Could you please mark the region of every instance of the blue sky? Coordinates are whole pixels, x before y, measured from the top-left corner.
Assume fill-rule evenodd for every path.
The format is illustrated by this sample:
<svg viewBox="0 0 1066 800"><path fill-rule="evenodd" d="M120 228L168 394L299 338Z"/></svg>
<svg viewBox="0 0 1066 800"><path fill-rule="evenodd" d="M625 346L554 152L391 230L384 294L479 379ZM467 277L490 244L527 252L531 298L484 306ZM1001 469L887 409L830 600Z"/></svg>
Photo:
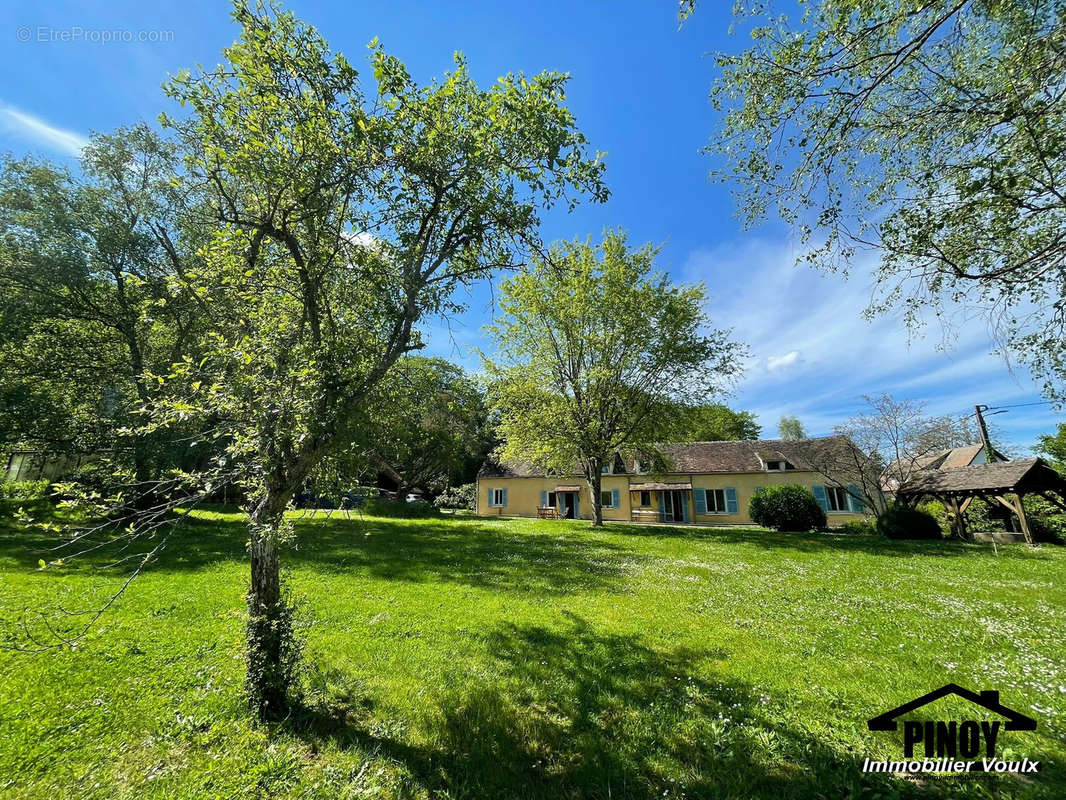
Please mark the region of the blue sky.
<svg viewBox="0 0 1066 800"><path fill-rule="evenodd" d="M607 180L613 196L605 206L584 206L573 214L551 213L543 220L546 239L598 236L607 225L626 228L632 243L662 243L661 265L677 280L705 282L711 296L709 308L716 325L730 327L753 351L748 371L727 402L758 413L766 435L774 435L781 414L798 415L812 434L826 433L860 408L862 394L882 392L926 402L931 413L966 413L978 402L994 406L1042 401L1029 373L991 354L992 338L980 318L958 326L950 336L937 327L914 340L895 318L866 321L860 314L870 295L871 256L860 261L850 281L793 266L797 251L786 230L773 222L745 232L736 221L730 187L706 179L711 163L699 150L715 132L716 116L706 99L715 71L710 51L742 49L745 39L729 35L728 3L708 3L679 31L671 0L630 0L626 2L440 3L378 2L291 2L288 6L314 25L358 66L364 63L365 44L376 35L422 81L449 69L454 50L465 51L473 74L487 85L503 72L554 69L572 74L568 100L592 146L607 153ZM236 34L225 1L98 2L94 4L7 2L0 14L0 152L33 152L74 165L78 148L89 133L154 118L167 106L159 86L171 72L200 63L213 65ZM481 326L491 317L491 292L480 286L468 294L469 312L449 322L427 321L429 350L478 369L472 348L482 344ZM1023 449L1064 418L1047 405L1031 405L993 417L998 437ZM113 31L146 32L147 42L99 41Z"/></svg>

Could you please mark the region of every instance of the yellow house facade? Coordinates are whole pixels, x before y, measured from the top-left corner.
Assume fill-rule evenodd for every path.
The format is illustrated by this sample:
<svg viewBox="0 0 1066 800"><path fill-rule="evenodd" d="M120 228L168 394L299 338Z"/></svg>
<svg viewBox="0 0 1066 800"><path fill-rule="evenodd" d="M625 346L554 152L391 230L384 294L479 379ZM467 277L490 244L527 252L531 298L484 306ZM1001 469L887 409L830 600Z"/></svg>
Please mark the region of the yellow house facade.
<svg viewBox="0 0 1066 800"><path fill-rule="evenodd" d="M855 446L841 436L796 441L772 440L685 443L661 446L663 461L653 473L641 459L614 458L614 463L605 466L601 486L604 520L612 521L710 525L752 525L747 507L753 495L764 488L785 483L809 488L826 513L830 527L866 516L866 502L860 480L843 469L826 474L825 461L818 454ZM585 478L577 474L550 477L526 465L487 463L478 476L477 515L484 516L547 517L592 519L593 505Z"/></svg>

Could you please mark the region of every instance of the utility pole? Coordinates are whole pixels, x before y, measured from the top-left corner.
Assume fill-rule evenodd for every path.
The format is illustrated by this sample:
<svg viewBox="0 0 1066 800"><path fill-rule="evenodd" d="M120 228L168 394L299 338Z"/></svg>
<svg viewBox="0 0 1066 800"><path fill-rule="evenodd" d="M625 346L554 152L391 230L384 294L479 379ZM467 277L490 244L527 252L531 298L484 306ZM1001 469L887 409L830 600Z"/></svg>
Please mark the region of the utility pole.
<svg viewBox="0 0 1066 800"><path fill-rule="evenodd" d="M993 463L995 459L994 451L990 441L986 424L983 416L983 412L989 410L987 405L979 404L975 406L975 414L977 421L986 456L986 463Z"/></svg>

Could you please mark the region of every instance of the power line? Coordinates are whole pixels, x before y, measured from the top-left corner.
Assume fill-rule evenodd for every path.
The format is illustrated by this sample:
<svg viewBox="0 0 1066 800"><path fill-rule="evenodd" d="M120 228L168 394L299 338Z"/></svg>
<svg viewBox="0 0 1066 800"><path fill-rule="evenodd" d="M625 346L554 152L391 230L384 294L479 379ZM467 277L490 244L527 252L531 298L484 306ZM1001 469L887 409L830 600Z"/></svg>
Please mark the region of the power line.
<svg viewBox="0 0 1066 800"><path fill-rule="evenodd" d="M1005 409L1043 405L1054 404L1054 401L1038 401L1026 403L1005 405L999 406L988 406L988 409L992 410Z"/></svg>

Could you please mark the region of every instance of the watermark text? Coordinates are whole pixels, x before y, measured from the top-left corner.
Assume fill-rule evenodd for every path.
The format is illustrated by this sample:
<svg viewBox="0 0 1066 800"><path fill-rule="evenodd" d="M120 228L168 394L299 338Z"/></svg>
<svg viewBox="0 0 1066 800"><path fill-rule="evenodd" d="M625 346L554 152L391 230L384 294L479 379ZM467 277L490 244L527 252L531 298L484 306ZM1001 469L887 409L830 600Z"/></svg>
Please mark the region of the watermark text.
<svg viewBox="0 0 1066 800"><path fill-rule="evenodd" d="M174 41L174 30L160 29L93 28L74 25L63 27L44 25L24 25L16 28L16 40L25 43L81 43L96 44L169 43Z"/></svg>

